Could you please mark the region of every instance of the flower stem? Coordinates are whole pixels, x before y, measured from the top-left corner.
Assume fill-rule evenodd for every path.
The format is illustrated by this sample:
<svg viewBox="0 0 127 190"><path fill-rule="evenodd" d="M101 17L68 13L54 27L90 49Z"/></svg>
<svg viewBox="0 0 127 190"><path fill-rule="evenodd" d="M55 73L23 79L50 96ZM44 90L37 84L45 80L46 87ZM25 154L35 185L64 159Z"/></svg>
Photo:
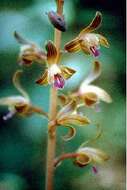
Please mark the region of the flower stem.
<svg viewBox="0 0 127 190"><path fill-rule="evenodd" d="M47 156L47 160L46 177L46 190L53 190L53 186L54 170L54 161L55 157L56 141L56 129L53 134L52 136L49 132L48 135L48 139ZM57 112L57 90L53 87L51 87L50 98L50 103L49 120L50 120L49 123L54 120L55 120ZM54 42L58 51L58 58L60 53L61 37L61 31L55 29L54 40ZM62 15L63 9L64 0L56 0L57 6L57 14L58 12L61 16ZM48 130L50 129L50 125L48 125Z"/></svg>

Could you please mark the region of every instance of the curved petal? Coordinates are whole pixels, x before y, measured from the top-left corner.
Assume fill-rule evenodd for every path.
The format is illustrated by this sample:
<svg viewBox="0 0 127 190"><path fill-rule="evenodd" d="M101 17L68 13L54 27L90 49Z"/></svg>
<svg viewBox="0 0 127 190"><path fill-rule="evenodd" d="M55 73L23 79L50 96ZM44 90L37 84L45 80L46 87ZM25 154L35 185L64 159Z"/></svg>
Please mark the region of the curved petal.
<svg viewBox="0 0 127 190"><path fill-rule="evenodd" d="M82 153L79 154L79 157L78 155L75 161L76 165L79 165L77 166L82 167L87 165L92 161L91 157L87 154L82 152Z"/></svg>
<svg viewBox="0 0 127 190"><path fill-rule="evenodd" d="M24 72L21 70L17 70L14 75L13 78L13 83L15 87L23 96L28 102L30 101L28 93L24 90L20 83L19 78L20 80L21 74Z"/></svg>
<svg viewBox="0 0 127 190"><path fill-rule="evenodd" d="M69 141L70 140L75 136L76 132L75 128L74 128L71 126L65 126L69 128L69 131L66 135L62 136L63 140L65 141Z"/></svg>
<svg viewBox="0 0 127 190"><path fill-rule="evenodd" d="M28 102L24 97L20 96L12 96L8 97L0 98L0 105L5 106L15 106L17 104L21 104L28 103Z"/></svg>
<svg viewBox="0 0 127 190"><path fill-rule="evenodd" d="M64 49L69 52L71 53L75 52L79 52L77 51L81 50L80 43L79 42L79 38L76 38L71 41L65 44Z"/></svg>
<svg viewBox="0 0 127 190"><path fill-rule="evenodd" d="M99 36L99 41L102 46L109 48L109 46L110 46L108 41L105 37L100 34L97 34L98 38Z"/></svg>
<svg viewBox="0 0 127 190"><path fill-rule="evenodd" d="M76 125L83 126L91 123L90 122L90 121L87 117L76 114L73 115L61 116L61 118L58 118L57 122L58 124L67 126L68 125Z"/></svg>
<svg viewBox="0 0 127 190"><path fill-rule="evenodd" d="M94 61L93 63L93 67L91 71L83 82L82 81L81 88L83 88L83 86L90 84L92 82L100 76L101 72L101 65L99 61Z"/></svg>
<svg viewBox="0 0 127 190"><path fill-rule="evenodd" d="M99 98L101 100L105 102L110 103L112 102L112 99L110 95L104 90L96 86L92 85L88 85L88 87L86 89L87 92L92 92L96 94Z"/></svg>
<svg viewBox="0 0 127 190"><path fill-rule="evenodd" d="M98 95L97 97L96 93L91 92L93 93L91 93L90 91L89 93L85 93L83 97L83 98L85 105L89 107L92 106L98 102L99 100Z"/></svg>
<svg viewBox="0 0 127 190"><path fill-rule="evenodd" d="M83 37L81 36L84 35L84 34L92 32L100 27L102 20L102 14L100 12L96 12L96 14L94 18L90 24L80 32L79 37Z"/></svg>
<svg viewBox="0 0 127 190"><path fill-rule="evenodd" d="M14 36L18 43L22 44L23 45L32 45L33 43L29 41L22 37L19 33L15 31L14 34Z"/></svg>
<svg viewBox="0 0 127 190"><path fill-rule="evenodd" d="M45 48L46 46L47 54L47 61L49 65L55 64L57 61L57 57L58 55L56 47L53 43L54 42L50 41L46 44Z"/></svg>
<svg viewBox="0 0 127 190"><path fill-rule="evenodd" d="M74 112L76 108L76 101L74 100L72 100L60 110L57 115L57 119L60 119L62 117L63 118L65 116Z"/></svg>
<svg viewBox="0 0 127 190"><path fill-rule="evenodd" d="M37 84L42 85L47 85L48 83L48 70L46 70L42 76L38 79L36 81Z"/></svg>
<svg viewBox="0 0 127 190"><path fill-rule="evenodd" d="M64 79L68 79L72 77L72 76L76 71L75 70L68 67L62 66L61 69L62 74L64 78Z"/></svg>

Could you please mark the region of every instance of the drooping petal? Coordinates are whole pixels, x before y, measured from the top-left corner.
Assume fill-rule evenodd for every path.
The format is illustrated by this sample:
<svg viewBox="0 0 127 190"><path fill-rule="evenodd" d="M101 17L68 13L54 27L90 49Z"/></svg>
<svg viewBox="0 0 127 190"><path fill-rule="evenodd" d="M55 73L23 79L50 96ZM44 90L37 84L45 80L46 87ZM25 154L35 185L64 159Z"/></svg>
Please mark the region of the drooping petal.
<svg viewBox="0 0 127 190"><path fill-rule="evenodd" d="M34 44L23 37L17 32L15 30L14 35L14 36L18 43L19 43L23 45L30 45Z"/></svg>
<svg viewBox="0 0 127 190"><path fill-rule="evenodd" d="M104 152L102 150L89 147L83 147L85 148L80 148L77 152L79 153L88 155L91 159L91 162L98 163L100 164L109 159L109 156Z"/></svg>
<svg viewBox="0 0 127 190"><path fill-rule="evenodd" d="M83 88L84 88L84 86L89 84L99 77L101 73L101 65L99 61L94 61L92 65L94 67L92 69L86 78L82 83L80 87Z"/></svg>
<svg viewBox="0 0 127 190"><path fill-rule="evenodd" d="M61 119L60 118L69 114L70 114L75 111L76 107L76 101L74 100L72 100L66 105L58 112L57 117L57 118Z"/></svg>
<svg viewBox="0 0 127 190"><path fill-rule="evenodd" d="M103 36L99 34L97 34L99 39L100 44L105 47L109 48L109 43L107 39Z"/></svg>
<svg viewBox="0 0 127 190"><path fill-rule="evenodd" d="M82 90L82 94L85 94L83 95L90 93L96 94L97 97L101 100L105 102L110 103L112 102L112 99L110 95L104 90L103 89L93 85L85 85L87 86L83 89Z"/></svg>
<svg viewBox="0 0 127 190"><path fill-rule="evenodd" d="M83 37L81 36L87 33L89 33L99 28L101 24L102 20L102 14L100 12L96 12L96 14L94 18L90 24L80 32L79 37Z"/></svg>
<svg viewBox="0 0 127 190"><path fill-rule="evenodd" d="M25 104L23 103L28 103L28 102L24 97L20 96L12 96L8 97L0 98L0 105L5 106L13 106L17 104L23 104L21 103Z"/></svg>
<svg viewBox="0 0 127 190"><path fill-rule="evenodd" d="M73 115L67 115L62 117L61 115L61 117L57 119L58 124L66 126L71 125L76 125L83 126L91 123L90 122L90 121L87 117L76 114L71 114Z"/></svg>
<svg viewBox="0 0 127 190"><path fill-rule="evenodd" d="M73 139L76 133L76 131L74 127L70 126L65 126L70 129L69 130L69 131L66 135L62 136L62 137L64 141L68 141L72 139L72 137Z"/></svg>
<svg viewBox="0 0 127 190"><path fill-rule="evenodd" d="M50 41L46 44L47 56L47 60L49 65L55 64L57 61L58 55L57 50L54 44L52 44L54 43Z"/></svg>
<svg viewBox="0 0 127 190"><path fill-rule="evenodd" d="M27 101L28 103L30 101L28 93L24 90L20 83L20 78L23 72L22 70L18 70L14 73L13 78L13 83L15 87L23 96Z"/></svg>
<svg viewBox="0 0 127 190"><path fill-rule="evenodd" d="M48 83L48 70L46 70L42 76L38 79L36 81L37 84L42 85L47 85Z"/></svg>
<svg viewBox="0 0 127 190"><path fill-rule="evenodd" d="M72 76L76 71L75 70L68 67L62 66L61 69L62 74L65 79L68 79L72 77Z"/></svg>
<svg viewBox="0 0 127 190"><path fill-rule="evenodd" d="M71 41L65 44L64 49L69 52L71 53L75 52L79 52L77 51L81 50L80 43L79 42L79 38L76 38Z"/></svg>

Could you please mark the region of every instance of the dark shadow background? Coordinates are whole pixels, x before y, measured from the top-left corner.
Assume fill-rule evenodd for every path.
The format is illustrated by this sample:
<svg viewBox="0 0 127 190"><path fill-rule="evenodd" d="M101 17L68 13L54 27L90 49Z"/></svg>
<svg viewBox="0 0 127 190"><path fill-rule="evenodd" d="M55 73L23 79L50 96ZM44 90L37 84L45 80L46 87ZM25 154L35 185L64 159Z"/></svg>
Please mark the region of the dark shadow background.
<svg viewBox="0 0 127 190"><path fill-rule="evenodd" d="M125 189L125 39L125 1L103 0L65 0L64 14L68 25L68 31L63 33L62 48L67 41L74 38L82 28L89 23L97 11L101 11L103 15L103 22L99 32L105 35L108 39L110 43L110 49L102 48L101 51L102 53L99 59L102 63L102 74L96 82L97 85L105 89L113 97L113 103L109 105L101 102L101 113L96 113L83 109L84 113L92 120L101 124L103 128L103 132L102 136L93 146L101 148L110 155L110 160L104 165L98 167L98 174L94 175L91 171L91 167L81 168L76 167L71 161L65 161L61 166L57 168L55 175L55 190L69 190L74 189L85 190L114 190L118 189L121 190ZM47 121L36 115L29 118L23 118L16 116L5 122L2 118L7 111L7 107L0 107L0 190L39 190L44 189L45 177L45 171L46 149ZM0 2L0 97L12 95L18 93L13 86L12 81L13 72L20 67L17 63L17 58L19 50L19 46L12 35L15 30L21 33L23 36L36 42L43 48L46 40L53 40L53 28L49 22L45 12L51 10L55 10L55 4L53 0L24 0L16 1L4 0ZM29 94L33 103L43 108L48 111L49 87L36 86L35 81L45 67L34 63L30 68L23 67L24 72L22 80L22 84ZM78 54L70 54L62 58L62 63L72 67L77 70L76 75L69 80L65 88L65 92L78 86L79 83L87 73L90 68L91 62L95 59L86 56L82 53ZM73 151L77 149L80 144L95 134L95 126L79 129L77 126L77 136L71 141L66 143L61 140L60 136L66 132L65 129L58 131L57 154L63 151Z"/></svg>

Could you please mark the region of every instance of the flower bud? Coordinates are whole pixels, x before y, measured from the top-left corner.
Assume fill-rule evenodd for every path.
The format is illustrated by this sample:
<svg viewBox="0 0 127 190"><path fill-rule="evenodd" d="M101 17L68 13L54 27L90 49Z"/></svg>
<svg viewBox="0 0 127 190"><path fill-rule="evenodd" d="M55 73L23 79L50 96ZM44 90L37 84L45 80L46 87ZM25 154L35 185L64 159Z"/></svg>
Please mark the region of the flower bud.
<svg viewBox="0 0 127 190"><path fill-rule="evenodd" d="M66 24L64 18L64 17L53 11L49 11L51 12L48 12L48 17L53 26L59 30L63 32L67 31L66 30Z"/></svg>

